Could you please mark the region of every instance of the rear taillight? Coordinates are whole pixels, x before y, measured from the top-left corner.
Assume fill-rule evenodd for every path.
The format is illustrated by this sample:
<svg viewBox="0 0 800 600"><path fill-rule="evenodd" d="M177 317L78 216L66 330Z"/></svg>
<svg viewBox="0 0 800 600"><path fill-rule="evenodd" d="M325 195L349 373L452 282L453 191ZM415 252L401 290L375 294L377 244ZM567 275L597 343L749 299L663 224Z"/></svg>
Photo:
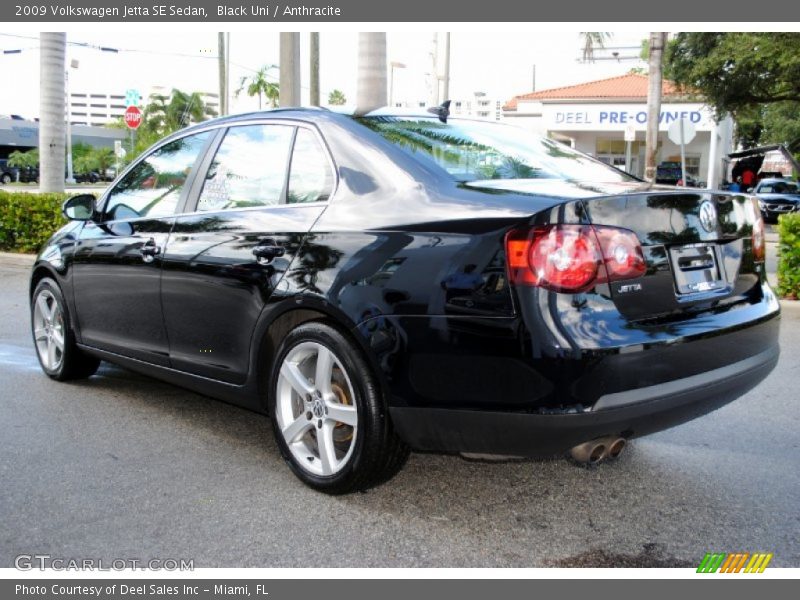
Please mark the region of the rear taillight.
<svg viewBox="0 0 800 600"><path fill-rule="evenodd" d="M605 266L607 270L608 281L615 281L635 278L643 276L647 270L640 241L633 231L619 228L602 226L593 226L601 247Z"/></svg>
<svg viewBox="0 0 800 600"><path fill-rule="evenodd" d="M765 228L763 219L757 199L753 197L753 201L755 208L754 221L752 231L752 250L755 261L762 262L765 260L766 251L765 242Z"/></svg>
<svg viewBox="0 0 800 600"><path fill-rule="evenodd" d="M574 293L588 290L596 284L640 277L646 270L641 245L635 233L625 229L601 226L564 224L513 230L506 236L506 251L509 279L513 284L543 287L552 291Z"/></svg>

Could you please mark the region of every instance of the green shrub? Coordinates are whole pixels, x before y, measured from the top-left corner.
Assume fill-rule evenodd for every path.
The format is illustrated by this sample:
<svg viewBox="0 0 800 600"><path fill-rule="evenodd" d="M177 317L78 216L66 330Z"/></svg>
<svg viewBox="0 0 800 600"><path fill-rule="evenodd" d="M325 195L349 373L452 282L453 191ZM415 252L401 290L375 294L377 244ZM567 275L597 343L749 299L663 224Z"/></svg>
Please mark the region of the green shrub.
<svg viewBox="0 0 800 600"><path fill-rule="evenodd" d="M794 213L780 216L778 224L779 241L778 254L778 291L781 296L795 300L800 298L800 213Z"/></svg>
<svg viewBox="0 0 800 600"><path fill-rule="evenodd" d="M19 252L37 252L54 232L66 222L61 212L61 205L71 194L48 193L44 194L0 191L0 250Z"/></svg>

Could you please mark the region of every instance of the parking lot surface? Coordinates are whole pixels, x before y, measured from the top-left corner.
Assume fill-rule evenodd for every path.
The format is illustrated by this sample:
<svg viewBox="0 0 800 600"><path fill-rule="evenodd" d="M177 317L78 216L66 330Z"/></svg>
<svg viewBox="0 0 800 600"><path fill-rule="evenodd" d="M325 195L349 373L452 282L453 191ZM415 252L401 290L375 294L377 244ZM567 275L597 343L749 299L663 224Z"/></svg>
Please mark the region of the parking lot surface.
<svg viewBox="0 0 800 600"><path fill-rule="evenodd" d="M0 260L0 531L0 567L10 567L18 554L48 553L53 557L118 559L193 558L196 567L362 567L695 566L706 552L774 552L773 566L800 566L800 393L800 303L783 303L781 360L767 381L741 399L699 420L631 443L619 460L589 470L562 459L491 463L471 462L455 456L414 455L399 476L376 490L342 497L327 497L304 487L282 462L266 418L106 364L88 381L60 385L40 373L28 329L26 261Z"/></svg>

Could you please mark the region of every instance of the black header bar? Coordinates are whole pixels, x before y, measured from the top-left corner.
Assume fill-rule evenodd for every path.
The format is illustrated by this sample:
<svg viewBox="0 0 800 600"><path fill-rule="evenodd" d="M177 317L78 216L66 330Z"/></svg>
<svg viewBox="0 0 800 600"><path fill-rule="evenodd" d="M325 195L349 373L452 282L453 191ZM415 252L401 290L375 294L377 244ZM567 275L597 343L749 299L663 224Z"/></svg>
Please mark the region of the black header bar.
<svg viewBox="0 0 800 600"><path fill-rule="evenodd" d="M622 22L667 22L739 23L800 21L800 3L783 0L761 0L756 4L742 0L671 0L667 2L648 2L641 0L570 0L558 3L547 0L494 0L487 2L472 0L432 2L428 0L314 0L284 2L268 0L261 1L205 0L42 0L4 0L0 5L0 21L7 22L230 22L372 22L376 23L395 22L599 22L611 24Z"/></svg>

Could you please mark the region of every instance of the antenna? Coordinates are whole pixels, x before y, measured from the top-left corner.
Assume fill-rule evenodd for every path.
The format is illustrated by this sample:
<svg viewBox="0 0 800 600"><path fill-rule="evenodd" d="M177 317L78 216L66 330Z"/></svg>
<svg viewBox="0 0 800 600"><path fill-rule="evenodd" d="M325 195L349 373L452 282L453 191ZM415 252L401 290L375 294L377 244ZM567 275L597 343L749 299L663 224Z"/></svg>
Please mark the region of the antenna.
<svg viewBox="0 0 800 600"><path fill-rule="evenodd" d="M445 100L441 105L434 107L428 107L427 112L431 113L437 116L442 123L447 123L447 119L450 114L449 108L451 103L451 100Z"/></svg>

